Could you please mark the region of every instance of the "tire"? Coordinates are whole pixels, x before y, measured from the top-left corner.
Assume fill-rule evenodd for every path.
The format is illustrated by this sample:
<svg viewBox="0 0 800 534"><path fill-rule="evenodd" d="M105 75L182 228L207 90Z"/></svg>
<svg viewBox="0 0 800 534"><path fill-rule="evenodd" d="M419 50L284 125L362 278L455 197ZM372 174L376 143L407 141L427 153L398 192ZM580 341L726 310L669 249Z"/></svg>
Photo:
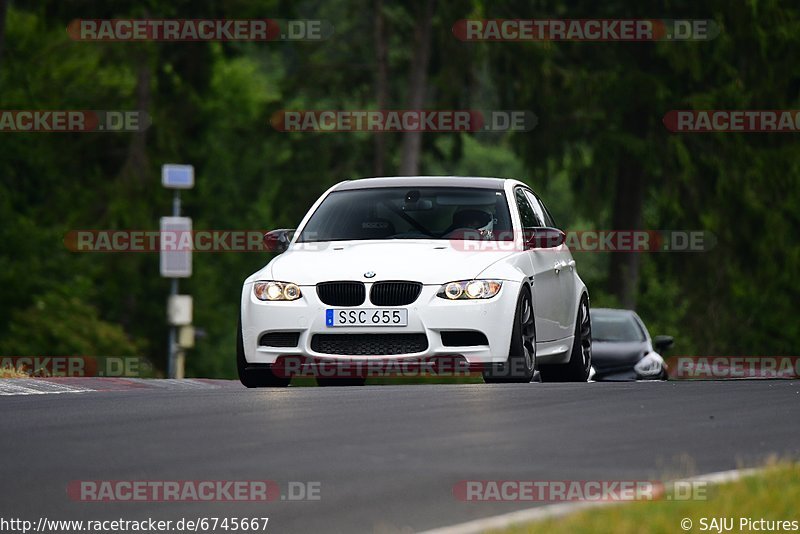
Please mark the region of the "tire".
<svg viewBox="0 0 800 534"><path fill-rule="evenodd" d="M262 364L257 367L252 366L248 366L244 354L241 319L240 317L237 327L237 344L236 348L237 356L237 368L240 381L246 388L273 387L287 387L292 377L279 377L275 375L268 364Z"/></svg>
<svg viewBox="0 0 800 534"><path fill-rule="evenodd" d="M317 377L316 380L318 386L323 387L348 386L362 386L366 383L366 378L353 377L343 378L327 378Z"/></svg>
<svg viewBox="0 0 800 534"><path fill-rule="evenodd" d="M517 301L508 358L506 362L489 364L484 367L483 378L486 383L529 383L533 377L536 366L536 348L535 317L532 304L531 293L528 287L523 287Z"/></svg>
<svg viewBox="0 0 800 534"><path fill-rule="evenodd" d="M589 312L589 303L588 298L585 294L581 299L577 317L573 344L569 362L565 364L545 365L538 366L542 382L588 382L591 366L591 322Z"/></svg>

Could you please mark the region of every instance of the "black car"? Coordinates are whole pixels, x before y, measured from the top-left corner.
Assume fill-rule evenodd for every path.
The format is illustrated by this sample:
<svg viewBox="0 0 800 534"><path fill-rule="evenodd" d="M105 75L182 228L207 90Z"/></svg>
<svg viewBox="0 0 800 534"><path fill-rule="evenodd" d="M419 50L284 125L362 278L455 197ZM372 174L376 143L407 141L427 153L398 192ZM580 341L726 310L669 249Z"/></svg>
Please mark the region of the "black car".
<svg viewBox="0 0 800 534"><path fill-rule="evenodd" d="M670 336L657 336L651 340L648 330L638 315L633 310L599 308L594 308L590 310L592 334L592 360L594 372L593 379L597 381L604 380L667 380L669 371L660 353L672 346L674 339Z"/></svg>

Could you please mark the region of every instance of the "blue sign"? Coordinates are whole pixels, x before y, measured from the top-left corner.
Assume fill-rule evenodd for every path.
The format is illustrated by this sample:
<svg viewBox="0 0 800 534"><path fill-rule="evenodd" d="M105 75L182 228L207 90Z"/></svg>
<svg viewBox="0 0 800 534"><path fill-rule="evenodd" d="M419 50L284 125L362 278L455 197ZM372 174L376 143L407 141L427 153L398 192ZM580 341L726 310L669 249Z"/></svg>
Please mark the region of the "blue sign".
<svg viewBox="0 0 800 534"><path fill-rule="evenodd" d="M162 184L165 188L180 189L191 189L194 185L194 169L192 165L166 164L162 166Z"/></svg>

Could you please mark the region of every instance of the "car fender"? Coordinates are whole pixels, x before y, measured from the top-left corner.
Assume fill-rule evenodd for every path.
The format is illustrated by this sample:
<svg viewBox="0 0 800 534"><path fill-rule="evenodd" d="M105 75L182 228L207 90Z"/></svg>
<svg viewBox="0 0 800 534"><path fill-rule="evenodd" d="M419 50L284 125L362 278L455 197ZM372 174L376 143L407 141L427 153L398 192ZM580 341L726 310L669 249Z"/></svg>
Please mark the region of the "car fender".
<svg viewBox="0 0 800 534"><path fill-rule="evenodd" d="M531 282L533 277L526 273L530 271L530 260L524 252L511 254L492 263L475 276L476 279L488 279L509 280L519 282Z"/></svg>
<svg viewBox="0 0 800 534"><path fill-rule="evenodd" d="M495 279L514 282L514 284L504 284L504 290L514 289L514 298L513 300L515 307L520 293L526 286L532 296L533 294L533 276L529 276L526 272L526 269L530 270L530 265L529 260L525 253L518 253L508 257L504 258L494 263L485 269L474 278L487 279ZM507 325L509 340L514 326L513 321Z"/></svg>

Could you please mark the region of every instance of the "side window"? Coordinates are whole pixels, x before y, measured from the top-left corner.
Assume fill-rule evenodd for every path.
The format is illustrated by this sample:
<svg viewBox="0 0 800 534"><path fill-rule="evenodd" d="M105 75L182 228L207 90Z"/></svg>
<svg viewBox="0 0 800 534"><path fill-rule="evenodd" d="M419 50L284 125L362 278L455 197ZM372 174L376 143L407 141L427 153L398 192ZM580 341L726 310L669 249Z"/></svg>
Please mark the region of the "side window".
<svg viewBox="0 0 800 534"><path fill-rule="evenodd" d="M543 226L542 222L538 218L526 197L525 191L521 188L517 188L515 191L515 196L523 228L529 228Z"/></svg>
<svg viewBox="0 0 800 534"><path fill-rule="evenodd" d="M529 190L525 190L525 194L537 218L540 222L539 226L546 226L546 218L543 210L539 202L537 197Z"/></svg>
<svg viewBox="0 0 800 534"><path fill-rule="evenodd" d="M555 221L547 208L541 200L537 196L537 199L544 213L546 225L550 227L558 228Z"/></svg>
<svg viewBox="0 0 800 534"><path fill-rule="evenodd" d="M537 197L536 194L526 191L528 198L531 202L533 209L540 218L544 221L544 225L553 228L558 228L553 218L541 198Z"/></svg>

